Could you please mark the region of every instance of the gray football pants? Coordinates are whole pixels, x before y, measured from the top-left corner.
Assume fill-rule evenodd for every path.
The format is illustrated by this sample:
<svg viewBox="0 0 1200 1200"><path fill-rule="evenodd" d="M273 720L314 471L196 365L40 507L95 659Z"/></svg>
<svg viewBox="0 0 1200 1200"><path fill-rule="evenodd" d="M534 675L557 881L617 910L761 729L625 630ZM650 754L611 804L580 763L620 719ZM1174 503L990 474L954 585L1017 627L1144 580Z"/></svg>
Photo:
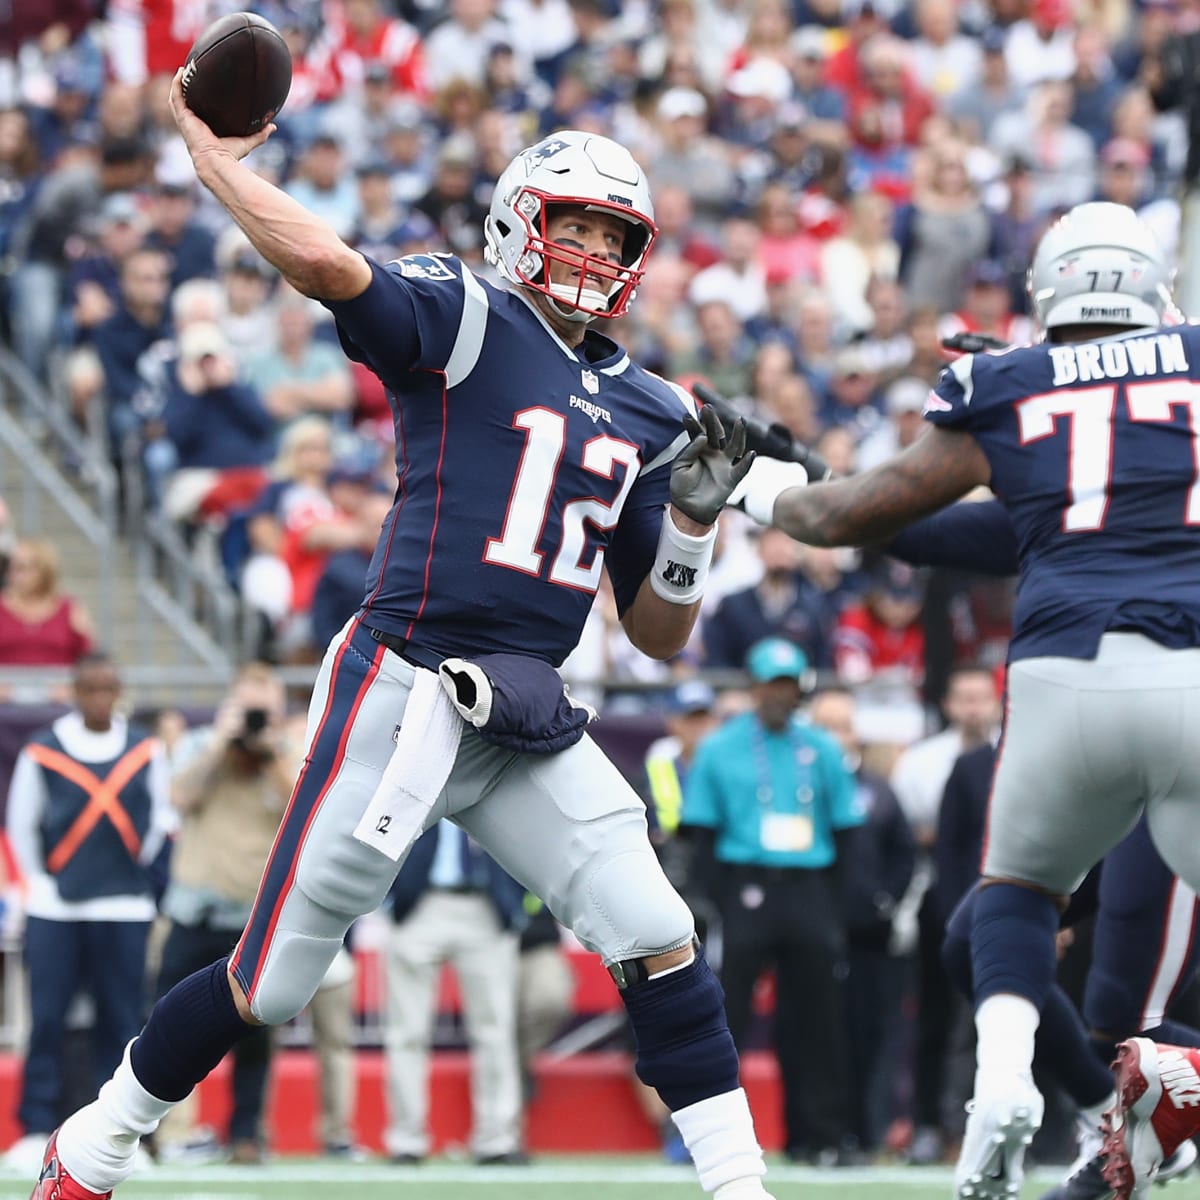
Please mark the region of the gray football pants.
<svg viewBox="0 0 1200 1200"><path fill-rule="evenodd" d="M265 871L252 916L230 962L256 1016L270 1025L284 1022L304 1008L320 983L351 922L382 904L399 865L351 836L390 758L414 675L414 667L375 641L364 626L354 620L326 651L310 704L304 764ZM666 879L649 844L644 804L589 737L561 753L543 756L513 753L488 744L467 726L447 784L428 817L427 826L449 816L607 963L652 955L687 944L694 928L691 913Z"/></svg>
<svg viewBox="0 0 1200 1200"><path fill-rule="evenodd" d="M1105 633L1094 661L1047 657L1017 661L1008 672L1008 716L995 772L982 871L987 876L1028 881L1059 895L1073 892L1089 869L1130 831L1145 806L1152 838L1166 863L1194 890L1200 889L1200 649L1169 650L1138 633Z"/></svg>

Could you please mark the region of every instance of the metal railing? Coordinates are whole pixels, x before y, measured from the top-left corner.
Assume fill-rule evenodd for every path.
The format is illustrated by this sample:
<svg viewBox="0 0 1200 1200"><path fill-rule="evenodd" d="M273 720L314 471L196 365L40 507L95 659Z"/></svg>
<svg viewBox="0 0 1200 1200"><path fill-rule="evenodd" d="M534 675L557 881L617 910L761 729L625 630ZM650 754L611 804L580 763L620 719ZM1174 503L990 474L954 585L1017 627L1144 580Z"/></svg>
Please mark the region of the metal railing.
<svg viewBox="0 0 1200 1200"><path fill-rule="evenodd" d="M78 424L58 383L62 373L52 370L49 390L6 348L0 348L0 440L21 465L19 481L0 479L6 495L16 500L21 529L39 529L43 503L53 502L91 544L95 556L96 592L95 614L102 641L111 643L115 627L115 608L121 561L131 562L138 624L160 620L171 629L174 662L180 667L198 666L225 678L245 646L245 621L239 599L218 572L198 562L171 522L145 510L139 463L119 477L109 455L106 425L99 400L88 407L85 426ZM125 560L126 543L132 556Z"/></svg>
<svg viewBox="0 0 1200 1200"><path fill-rule="evenodd" d="M109 463L97 453L89 438L49 396L29 370L7 348L0 348L0 440L21 467L19 480L6 479L0 466L0 485L22 529L41 529L44 502L54 503L93 549L97 582L95 616L102 637L110 640L115 623L117 478ZM76 475L72 483L57 463L70 463ZM54 459L42 447L47 444L55 449Z"/></svg>

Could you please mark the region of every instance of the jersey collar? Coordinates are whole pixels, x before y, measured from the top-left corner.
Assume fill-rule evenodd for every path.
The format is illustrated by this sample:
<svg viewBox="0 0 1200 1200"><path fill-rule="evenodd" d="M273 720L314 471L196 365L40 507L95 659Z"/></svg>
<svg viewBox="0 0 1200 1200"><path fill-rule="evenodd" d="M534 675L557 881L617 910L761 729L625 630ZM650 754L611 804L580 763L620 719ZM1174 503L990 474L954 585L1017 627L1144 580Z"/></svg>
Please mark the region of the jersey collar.
<svg viewBox="0 0 1200 1200"><path fill-rule="evenodd" d="M522 289L514 287L507 290L525 306L564 355L577 365L586 366L609 375L620 375L631 365L628 355L619 344L602 334L596 334L612 346L613 353L597 361L587 361L579 357L574 350L563 341L530 299L523 293Z"/></svg>

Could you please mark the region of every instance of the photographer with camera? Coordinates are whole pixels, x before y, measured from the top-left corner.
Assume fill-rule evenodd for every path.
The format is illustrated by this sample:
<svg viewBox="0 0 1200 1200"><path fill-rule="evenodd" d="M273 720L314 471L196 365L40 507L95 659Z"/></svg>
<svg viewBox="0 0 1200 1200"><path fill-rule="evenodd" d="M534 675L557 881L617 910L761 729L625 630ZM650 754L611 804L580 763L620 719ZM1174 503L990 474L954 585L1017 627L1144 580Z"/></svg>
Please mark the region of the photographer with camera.
<svg viewBox="0 0 1200 1200"><path fill-rule="evenodd" d="M190 730L179 740L172 757L172 800L181 817L162 912L172 921L163 949L156 991L159 997L204 964L230 952L249 918L254 896L301 763L301 749L285 735L285 690L274 670L264 663L251 663L241 668L211 725ZM237 1044L233 1053L233 1109L229 1129L230 1156L237 1163L262 1161L260 1126L271 1052L271 1031L264 1026ZM161 1157L180 1157L195 1141L187 1119L165 1121L158 1131L157 1148Z"/></svg>

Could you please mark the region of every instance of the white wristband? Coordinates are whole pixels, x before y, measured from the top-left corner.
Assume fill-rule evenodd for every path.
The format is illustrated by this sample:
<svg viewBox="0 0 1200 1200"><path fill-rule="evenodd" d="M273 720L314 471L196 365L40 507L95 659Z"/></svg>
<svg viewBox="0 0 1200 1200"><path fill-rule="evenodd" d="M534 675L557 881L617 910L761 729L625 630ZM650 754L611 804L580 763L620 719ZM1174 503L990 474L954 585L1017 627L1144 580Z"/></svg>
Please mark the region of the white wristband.
<svg viewBox="0 0 1200 1200"><path fill-rule="evenodd" d="M760 525L768 526L773 523L774 505L780 495L791 488L805 486L808 481L807 471L801 464L773 459L761 455L756 457L745 477L735 488L727 503L731 506L739 507Z"/></svg>
<svg viewBox="0 0 1200 1200"><path fill-rule="evenodd" d="M703 593L713 555L717 529L715 524L705 535L695 536L681 532L675 525L668 506L664 513L656 557L649 576L652 589L659 597L672 604L689 605L700 599Z"/></svg>

